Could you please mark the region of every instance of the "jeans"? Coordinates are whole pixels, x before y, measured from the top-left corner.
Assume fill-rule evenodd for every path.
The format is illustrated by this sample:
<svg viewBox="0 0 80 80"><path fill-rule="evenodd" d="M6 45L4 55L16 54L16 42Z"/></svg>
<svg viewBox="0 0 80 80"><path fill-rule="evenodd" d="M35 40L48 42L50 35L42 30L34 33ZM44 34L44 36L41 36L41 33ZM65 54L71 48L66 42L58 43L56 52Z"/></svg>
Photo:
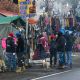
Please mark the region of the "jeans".
<svg viewBox="0 0 80 80"><path fill-rule="evenodd" d="M50 52L50 65L52 66L53 61L52 59L54 56L54 65L58 64L57 63L57 52L53 51L55 52Z"/></svg>
<svg viewBox="0 0 80 80"><path fill-rule="evenodd" d="M58 52L59 56L59 66L61 66L65 65L65 53L63 52Z"/></svg>
<svg viewBox="0 0 80 80"><path fill-rule="evenodd" d="M11 70L15 71L16 69L16 59L15 55L12 54L14 53L7 53L6 56L7 56L7 60L6 61L8 69Z"/></svg>
<svg viewBox="0 0 80 80"><path fill-rule="evenodd" d="M66 64L70 65L71 63L72 65L72 51L67 51L66 54Z"/></svg>

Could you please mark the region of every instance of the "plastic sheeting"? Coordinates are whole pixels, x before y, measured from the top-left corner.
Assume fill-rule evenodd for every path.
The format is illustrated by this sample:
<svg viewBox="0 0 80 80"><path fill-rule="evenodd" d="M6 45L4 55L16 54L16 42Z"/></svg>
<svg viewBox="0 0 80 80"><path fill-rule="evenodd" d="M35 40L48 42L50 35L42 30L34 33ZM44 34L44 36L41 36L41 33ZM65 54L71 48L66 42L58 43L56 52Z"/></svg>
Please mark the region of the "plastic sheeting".
<svg viewBox="0 0 80 80"><path fill-rule="evenodd" d="M13 31L15 33L17 31L14 27L13 28L11 24L0 24L0 53L1 57L3 54L3 49L1 45L2 38L6 38L8 35L8 33Z"/></svg>

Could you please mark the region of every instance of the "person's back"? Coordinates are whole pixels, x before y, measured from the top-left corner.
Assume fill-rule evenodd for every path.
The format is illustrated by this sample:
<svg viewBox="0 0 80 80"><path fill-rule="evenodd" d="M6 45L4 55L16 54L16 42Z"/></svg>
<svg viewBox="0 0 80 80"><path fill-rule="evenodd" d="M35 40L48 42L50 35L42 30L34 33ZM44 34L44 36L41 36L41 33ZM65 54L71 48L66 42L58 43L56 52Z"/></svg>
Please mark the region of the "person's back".
<svg viewBox="0 0 80 80"><path fill-rule="evenodd" d="M66 51L72 51L72 47L74 42L73 41L73 37L70 35L69 34L66 38Z"/></svg>
<svg viewBox="0 0 80 80"><path fill-rule="evenodd" d="M53 64L52 59L54 56L54 67L57 63L57 54L56 43L56 39L55 35L52 34L51 36L50 47L50 67L52 67L52 62Z"/></svg>
<svg viewBox="0 0 80 80"><path fill-rule="evenodd" d="M24 50L24 42L23 38L19 37L21 38L18 38L18 42L17 43L18 45L17 46L18 52L23 52Z"/></svg>
<svg viewBox="0 0 80 80"><path fill-rule="evenodd" d="M64 36L60 36L57 40L57 43L58 47L57 45L57 50L63 52L65 51L65 48L66 40Z"/></svg>
<svg viewBox="0 0 80 80"><path fill-rule="evenodd" d="M72 67L72 49L74 41L73 36L70 34L69 33L66 37L66 64L68 67L69 65L71 69Z"/></svg>
<svg viewBox="0 0 80 80"><path fill-rule="evenodd" d="M17 38L17 43L16 52L18 60L18 70L17 68L16 72L21 72L23 70L23 66L25 69L24 64L25 66L24 62L25 64L25 60L24 47L24 40L20 33L18 33L16 34Z"/></svg>
<svg viewBox="0 0 80 80"><path fill-rule="evenodd" d="M8 37L6 40L6 52L14 53L15 51L15 43L13 38L12 37Z"/></svg>
<svg viewBox="0 0 80 80"><path fill-rule="evenodd" d="M57 49L59 57L59 63L58 67L60 68L64 68L65 62L65 48L66 40L62 32L60 32L58 33L57 44Z"/></svg>

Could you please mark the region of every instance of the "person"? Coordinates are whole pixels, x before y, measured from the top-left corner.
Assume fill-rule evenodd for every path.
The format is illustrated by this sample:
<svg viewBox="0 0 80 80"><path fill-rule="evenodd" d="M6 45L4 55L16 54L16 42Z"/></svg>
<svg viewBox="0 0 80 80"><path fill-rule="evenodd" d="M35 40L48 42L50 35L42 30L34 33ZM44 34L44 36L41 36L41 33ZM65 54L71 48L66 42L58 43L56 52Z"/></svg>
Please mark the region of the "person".
<svg viewBox="0 0 80 80"><path fill-rule="evenodd" d="M65 62L65 49L66 41L65 37L64 37L62 32L59 32L58 35L57 40L56 38L57 44L57 49L59 56L59 68L64 68Z"/></svg>
<svg viewBox="0 0 80 80"><path fill-rule="evenodd" d="M56 42L56 37L53 33L50 37L51 37L50 46L50 67L52 67L52 59L54 56L54 66L56 66L57 62L57 55Z"/></svg>
<svg viewBox="0 0 80 80"><path fill-rule="evenodd" d="M40 58L45 59L49 57L49 47L47 39L42 35L44 34L41 34L38 39L37 48L39 51L40 56L39 54Z"/></svg>
<svg viewBox="0 0 80 80"><path fill-rule="evenodd" d="M16 46L13 38L14 36L13 32L10 32L6 40L6 50L7 62L7 66L8 70L13 71L17 70L16 69L16 55L15 50L16 52Z"/></svg>
<svg viewBox="0 0 80 80"><path fill-rule="evenodd" d="M74 40L71 34L68 33L70 32L67 32L65 37L66 39L66 48L65 46L66 50L66 63L69 67L70 66L71 69L72 67L72 48L74 43L73 39Z"/></svg>
<svg viewBox="0 0 80 80"><path fill-rule="evenodd" d="M16 33L17 41L16 54L17 54L18 62L18 70L17 68L16 72L22 72L25 67L24 66L24 59L25 61L24 56L24 40L21 35L21 33Z"/></svg>

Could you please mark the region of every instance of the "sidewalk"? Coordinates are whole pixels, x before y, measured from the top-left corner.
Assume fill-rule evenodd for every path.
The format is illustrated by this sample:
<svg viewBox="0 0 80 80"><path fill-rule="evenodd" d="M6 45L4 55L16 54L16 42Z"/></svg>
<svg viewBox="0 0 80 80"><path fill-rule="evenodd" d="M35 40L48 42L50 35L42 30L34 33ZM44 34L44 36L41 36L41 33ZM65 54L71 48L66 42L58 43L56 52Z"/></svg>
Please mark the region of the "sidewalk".
<svg viewBox="0 0 80 80"><path fill-rule="evenodd" d="M42 67L42 64L33 64L32 67L26 69L26 71L19 73L14 72L10 72L0 73L0 80L30 80L35 78L38 77L49 75L55 73L61 72L66 70L68 69L60 70L53 67L51 70L50 68L48 69Z"/></svg>
<svg viewBox="0 0 80 80"><path fill-rule="evenodd" d="M48 69L42 67L41 60L36 60L38 61L35 60L33 61L32 62L32 67L25 69L27 70L21 73L10 72L0 73L0 80L29 80L34 79L34 78L43 76L52 74L57 73L64 71L69 70L68 68L62 70L58 69L57 70L54 66L51 70L50 68ZM71 69L80 68L80 55L78 56L73 56L73 68Z"/></svg>

